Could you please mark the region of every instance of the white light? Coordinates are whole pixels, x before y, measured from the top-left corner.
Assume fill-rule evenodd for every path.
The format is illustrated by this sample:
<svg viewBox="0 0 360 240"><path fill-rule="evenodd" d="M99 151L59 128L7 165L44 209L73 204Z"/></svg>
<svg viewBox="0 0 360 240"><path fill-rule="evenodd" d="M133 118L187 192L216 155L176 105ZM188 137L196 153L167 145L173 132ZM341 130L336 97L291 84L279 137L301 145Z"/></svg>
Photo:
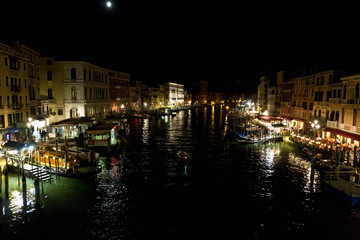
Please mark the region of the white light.
<svg viewBox="0 0 360 240"><path fill-rule="evenodd" d="M112 5L113 4L109 1L107 1L106 6L110 8Z"/></svg>

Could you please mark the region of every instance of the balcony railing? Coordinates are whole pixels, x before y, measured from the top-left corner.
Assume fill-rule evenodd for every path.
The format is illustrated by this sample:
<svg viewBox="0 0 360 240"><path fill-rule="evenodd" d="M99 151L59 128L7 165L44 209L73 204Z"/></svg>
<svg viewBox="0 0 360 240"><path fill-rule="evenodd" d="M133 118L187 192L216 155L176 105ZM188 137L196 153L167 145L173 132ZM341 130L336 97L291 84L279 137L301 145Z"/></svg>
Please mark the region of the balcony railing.
<svg viewBox="0 0 360 240"><path fill-rule="evenodd" d="M347 104L359 104L360 103L360 99L356 98L350 98L352 99L347 99Z"/></svg>
<svg viewBox="0 0 360 240"><path fill-rule="evenodd" d="M329 98L329 103L331 103L336 104L347 103L347 99L339 98Z"/></svg>
<svg viewBox="0 0 360 240"><path fill-rule="evenodd" d="M18 110L22 109L23 105L21 104L13 104L12 106L12 110Z"/></svg>
<svg viewBox="0 0 360 240"><path fill-rule="evenodd" d="M338 129L339 127L339 122L335 121L329 121L328 119L327 123L327 127L334 128L334 129Z"/></svg>
<svg viewBox="0 0 360 240"><path fill-rule="evenodd" d="M21 91L21 87L19 86L11 86L11 91L17 92Z"/></svg>

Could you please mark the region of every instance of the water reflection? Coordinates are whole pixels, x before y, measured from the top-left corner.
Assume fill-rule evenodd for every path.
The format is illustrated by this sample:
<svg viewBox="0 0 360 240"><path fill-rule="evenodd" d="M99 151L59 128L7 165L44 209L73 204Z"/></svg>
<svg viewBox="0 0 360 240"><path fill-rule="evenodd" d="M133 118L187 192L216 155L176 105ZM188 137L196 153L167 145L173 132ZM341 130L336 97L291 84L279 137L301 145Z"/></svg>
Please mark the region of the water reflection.
<svg viewBox="0 0 360 240"><path fill-rule="evenodd" d="M313 231L318 235L336 232L334 225L344 227L349 231L341 236L358 236L356 228L360 219L358 211L340 209L322 194L321 173L316 170L312 192L310 177L311 164L294 145L279 143L256 145L241 145L226 135L227 118L221 107L208 107L179 112L175 117L161 117L130 121L130 135L121 151L108 158L101 158L99 162L103 171L92 178L83 180L64 178L51 184L45 184L45 192L41 199L41 210L31 212L34 208L34 199L33 180L27 180L27 206L25 215L23 210L22 191L14 175L11 181L10 196L2 211L7 215L6 225L11 227L10 232L23 233L33 237L37 226L51 226L48 222L63 221L72 226L56 237L77 236L83 239L142 239L154 237L168 239L189 238L189 232L199 239L216 236L220 239L227 239L240 232L245 239L263 238L276 236L281 237L307 236ZM187 175L184 174L184 167L177 159L177 150L183 150L191 154ZM22 227L25 220L30 228Z"/></svg>

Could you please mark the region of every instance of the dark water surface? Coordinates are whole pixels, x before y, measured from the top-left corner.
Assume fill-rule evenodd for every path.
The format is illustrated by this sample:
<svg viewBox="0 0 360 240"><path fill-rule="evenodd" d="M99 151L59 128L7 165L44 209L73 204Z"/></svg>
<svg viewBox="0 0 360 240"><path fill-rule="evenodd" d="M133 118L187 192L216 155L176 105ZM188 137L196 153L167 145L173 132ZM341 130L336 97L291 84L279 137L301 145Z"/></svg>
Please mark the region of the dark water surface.
<svg viewBox="0 0 360 240"><path fill-rule="evenodd" d="M321 183L322 174L316 171L314 187L310 183L310 164L296 147L290 144L280 143L257 145L240 145L226 134L227 115L219 108L208 107L204 109L192 109L188 115L180 111L176 117L162 117L130 121L130 135L120 153L114 153L114 158L101 158L99 162L103 169L101 173L88 179L62 178L50 184L44 182L44 193L41 197L41 211L35 211L33 180L27 178L27 207L23 206L21 183L19 187L16 173L10 176L10 198L5 200L3 179L1 196L4 200L3 216L1 220L2 232L0 239L107 239L205 239L209 238L226 239L265 239L269 238L292 239L360 239L360 212L358 208L347 208L324 193ZM184 166L178 162L176 154L180 149L191 153L191 160L186 172Z"/></svg>

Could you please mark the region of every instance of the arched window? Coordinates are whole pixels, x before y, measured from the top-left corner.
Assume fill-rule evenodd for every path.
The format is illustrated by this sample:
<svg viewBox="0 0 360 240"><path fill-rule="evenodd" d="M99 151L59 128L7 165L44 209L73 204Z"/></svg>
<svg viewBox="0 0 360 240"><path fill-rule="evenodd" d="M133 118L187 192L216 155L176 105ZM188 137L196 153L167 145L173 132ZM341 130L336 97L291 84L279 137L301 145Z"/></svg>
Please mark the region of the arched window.
<svg viewBox="0 0 360 240"><path fill-rule="evenodd" d="M340 98L341 98L341 89L338 89L338 92L337 97Z"/></svg>
<svg viewBox="0 0 360 240"><path fill-rule="evenodd" d="M334 89L333 92L333 98L336 98L336 89Z"/></svg>
<svg viewBox="0 0 360 240"><path fill-rule="evenodd" d="M356 86L355 93L355 97L358 98L359 98L359 83L357 83Z"/></svg>
<svg viewBox="0 0 360 240"><path fill-rule="evenodd" d="M75 87L74 86L71 90L71 93L72 99L77 99L77 92Z"/></svg>
<svg viewBox="0 0 360 240"><path fill-rule="evenodd" d="M52 80L52 71L48 71L47 74L47 80L50 81Z"/></svg>
<svg viewBox="0 0 360 240"><path fill-rule="evenodd" d="M346 85L344 85L343 90L343 99L346 99Z"/></svg>
<svg viewBox="0 0 360 240"><path fill-rule="evenodd" d="M357 111L355 108L353 111L353 126L356 126L357 122Z"/></svg>
<svg viewBox="0 0 360 240"><path fill-rule="evenodd" d="M76 79L76 69L75 68L71 68L71 77L72 81L74 79Z"/></svg>
<svg viewBox="0 0 360 240"><path fill-rule="evenodd" d="M321 109L319 109L318 114L319 119L321 119Z"/></svg>
<svg viewBox="0 0 360 240"><path fill-rule="evenodd" d="M326 113L326 121L329 120L329 110L327 110Z"/></svg>
<svg viewBox="0 0 360 240"><path fill-rule="evenodd" d="M48 91L48 99L53 99L53 92L51 88L49 88Z"/></svg>
<svg viewBox="0 0 360 240"><path fill-rule="evenodd" d="M332 111L330 115L330 121L335 121L335 111Z"/></svg>
<svg viewBox="0 0 360 240"><path fill-rule="evenodd" d="M335 117L335 121L339 122L339 111L336 111Z"/></svg>

